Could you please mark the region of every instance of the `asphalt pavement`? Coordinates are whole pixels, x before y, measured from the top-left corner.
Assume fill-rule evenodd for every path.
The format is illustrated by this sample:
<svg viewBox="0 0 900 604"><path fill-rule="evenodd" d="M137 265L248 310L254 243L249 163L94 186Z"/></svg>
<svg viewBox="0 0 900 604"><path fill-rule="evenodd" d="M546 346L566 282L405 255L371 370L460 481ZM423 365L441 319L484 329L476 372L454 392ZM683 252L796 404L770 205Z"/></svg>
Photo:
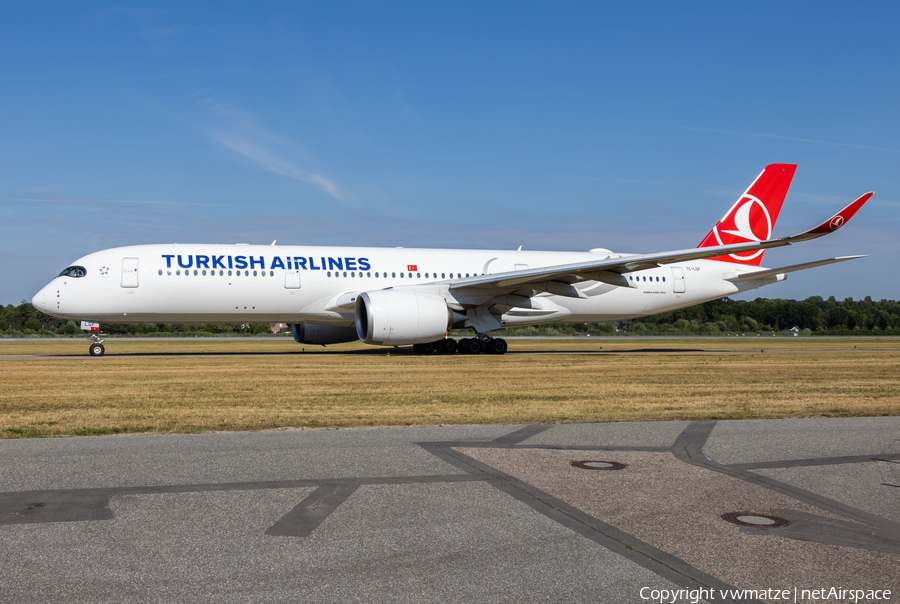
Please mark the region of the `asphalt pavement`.
<svg viewBox="0 0 900 604"><path fill-rule="evenodd" d="M900 417L496 426L456 426L163 435L158 434L0 441L0 602L526 602L855 601L898 601L900 592Z"/></svg>

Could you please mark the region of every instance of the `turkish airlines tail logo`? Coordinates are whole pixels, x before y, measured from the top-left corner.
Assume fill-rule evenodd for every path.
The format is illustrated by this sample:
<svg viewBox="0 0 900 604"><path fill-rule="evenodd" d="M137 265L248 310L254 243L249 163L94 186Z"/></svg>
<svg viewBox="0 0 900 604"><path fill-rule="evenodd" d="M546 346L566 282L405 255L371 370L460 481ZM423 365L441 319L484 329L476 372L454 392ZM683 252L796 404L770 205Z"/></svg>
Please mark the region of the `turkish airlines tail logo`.
<svg viewBox="0 0 900 604"><path fill-rule="evenodd" d="M796 168L796 164L773 164L766 167L752 184L703 240L698 247L706 247L762 241L770 238ZM710 259L758 266L761 262L764 250L755 251L716 257Z"/></svg>

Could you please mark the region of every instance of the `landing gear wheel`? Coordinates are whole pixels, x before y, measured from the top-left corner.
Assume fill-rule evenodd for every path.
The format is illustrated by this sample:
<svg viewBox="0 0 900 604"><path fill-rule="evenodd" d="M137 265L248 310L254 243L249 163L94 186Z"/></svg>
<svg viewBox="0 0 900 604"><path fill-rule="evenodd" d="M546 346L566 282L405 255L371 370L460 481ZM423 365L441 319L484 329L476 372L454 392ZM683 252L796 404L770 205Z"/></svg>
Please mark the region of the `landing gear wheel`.
<svg viewBox="0 0 900 604"><path fill-rule="evenodd" d="M89 350L91 356L103 356L105 352L105 349L102 343L91 343Z"/></svg>
<svg viewBox="0 0 900 604"><path fill-rule="evenodd" d="M477 339L472 338L472 339L467 338L460 341L460 348L459 346L460 353L467 354L480 354L482 351L482 346L481 342Z"/></svg>
<svg viewBox="0 0 900 604"><path fill-rule="evenodd" d="M489 354L494 354L501 355L507 353L508 347L506 341L501 338L493 338L485 343L484 351Z"/></svg>
<svg viewBox="0 0 900 604"><path fill-rule="evenodd" d="M433 342L426 343L420 344L421 349L420 351L426 354L429 354L435 352L435 343Z"/></svg>
<svg viewBox="0 0 900 604"><path fill-rule="evenodd" d="M442 347L439 352L453 353L458 350L457 341L451 338L448 338L442 341Z"/></svg>

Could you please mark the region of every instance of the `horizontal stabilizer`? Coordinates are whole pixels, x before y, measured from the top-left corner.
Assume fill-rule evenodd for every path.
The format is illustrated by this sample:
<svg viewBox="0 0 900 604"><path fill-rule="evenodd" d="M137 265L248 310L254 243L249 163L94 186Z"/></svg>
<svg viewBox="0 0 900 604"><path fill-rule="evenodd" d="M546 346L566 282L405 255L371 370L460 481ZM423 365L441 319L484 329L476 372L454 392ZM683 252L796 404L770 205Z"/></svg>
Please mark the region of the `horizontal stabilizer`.
<svg viewBox="0 0 900 604"><path fill-rule="evenodd" d="M866 257L866 255L855 255L853 256L846 256L827 259L805 263L774 269L769 269L745 273L735 277L726 278L727 281L737 282L742 281L753 281L767 278L783 274L807 269L850 260Z"/></svg>

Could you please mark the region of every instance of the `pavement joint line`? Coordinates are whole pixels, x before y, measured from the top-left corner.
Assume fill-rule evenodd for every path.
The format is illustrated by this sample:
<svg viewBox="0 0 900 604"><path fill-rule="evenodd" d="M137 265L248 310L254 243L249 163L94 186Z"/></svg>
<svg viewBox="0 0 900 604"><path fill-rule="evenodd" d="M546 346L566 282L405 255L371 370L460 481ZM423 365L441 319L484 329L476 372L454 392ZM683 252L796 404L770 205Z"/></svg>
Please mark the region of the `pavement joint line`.
<svg viewBox="0 0 900 604"><path fill-rule="evenodd" d="M892 463L899 463L892 460L900 460L900 454L880 454L878 455L847 456L815 458L791 460L785 460L762 462L756 462L733 464L728 464L723 467L733 470L739 470L774 469L779 468L800 467L854 463L862 463L876 461L882 461Z"/></svg>
<svg viewBox="0 0 900 604"><path fill-rule="evenodd" d="M417 444L440 459L475 476L486 476L488 483L530 507L546 517L645 568L681 587L689 589L705 588L717 590L721 593L735 588L678 558L592 516L571 505L537 488L470 457L443 443L423 443ZM741 600L741 602L760 602L755 600Z"/></svg>
<svg viewBox="0 0 900 604"><path fill-rule="evenodd" d="M900 524L795 486L741 468L736 464L732 466L720 463L704 451L706 443L717 421L694 421L689 424L677 438L673 450L673 455L678 459L687 463L725 474L782 494L802 502L868 526L878 528L890 534L900 535Z"/></svg>
<svg viewBox="0 0 900 604"><path fill-rule="evenodd" d="M69 489L0 492L0 525L113 519L113 515L109 507L111 499L115 496L277 489L330 486L355 489L364 485L388 485L469 482L485 479L471 474L434 475L390 477L367 477L336 479L304 479L277 481L222 483Z"/></svg>
<svg viewBox="0 0 900 604"><path fill-rule="evenodd" d="M518 444L551 428L553 425L529 425L517 430L494 439L492 442L499 445L509 445Z"/></svg>
<svg viewBox="0 0 900 604"><path fill-rule="evenodd" d="M273 536L307 537L359 488L360 484L344 483L321 485L299 504L283 516L264 532L268 535Z"/></svg>
<svg viewBox="0 0 900 604"><path fill-rule="evenodd" d="M431 442L417 443L421 445L430 445L451 447L490 448L531 449L605 451L626 451L649 452L672 452L672 447L614 446L578 445L537 444L519 443L507 444L494 441L437 441Z"/></svg>

